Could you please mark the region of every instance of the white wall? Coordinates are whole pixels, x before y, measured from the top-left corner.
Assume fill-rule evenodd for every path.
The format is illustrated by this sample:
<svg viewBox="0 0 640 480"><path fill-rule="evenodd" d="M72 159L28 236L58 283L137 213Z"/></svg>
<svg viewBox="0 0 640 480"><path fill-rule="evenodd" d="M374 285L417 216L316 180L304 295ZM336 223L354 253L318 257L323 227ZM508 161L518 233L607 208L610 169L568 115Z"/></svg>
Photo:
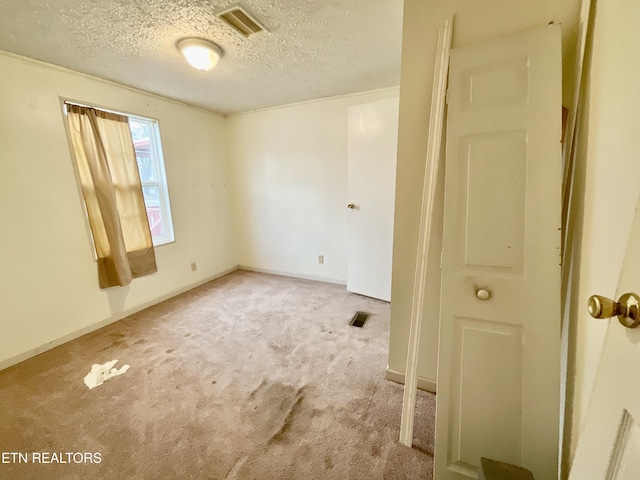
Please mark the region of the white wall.
<svg viewBox="0 0 640 480"><path fill-rule="evenodd" d="M398 89L386 89L381 91L338 97L232 116L228 119L236 233L239 264L251 268L335 281L347 282L347 111L349 106L397 96ZM318 264L318 255L324 255L324 264Z"/></svg>
<svg viewBox="0 0 640 480"><path fill-rule="evenodd" d="M573 245L577 256L577 271L572 292L571 332L569 350L569 405L566 434L570 437L565 447L565 455L573 457L579 435L585 424L589 402L600 358L607 322L593 319L588 315L586 307L588 296L595 294L616 298L616 288L629 236L640 185L640 60L638 56L640 41L640 4L634 0L606 0L597 3L588 89L585 105L586 118L582 125L578 162L578 182L576 195L579 201L575 209Z"/></svg>
<svg viewBox="0 0 640 480"><path fill-rule="evenodd" d="M552 21L562 24L564 64L563 82L565 105L570 104L574 55L580 0L542 0L534 2L527 0L485 0L481 2L474 0L405 0L404 9L398 155L394 239L394 252L389 363L390 370L404 373L405 367L419 223L420 203L426 153L426 146L437 35L438 30L450 14L455 14L452 43L453 47L546 25ZM435 383L436 379L440 273L437 268L429 273L420 348L418 374L424 381ZM435 243L429 255L431 265L439 265L440 245ZM442 216L436 218L436 232L441 232ZM437 198L441 206L443 199L442 187Z"/></svg>
<svg viewBox="0 0 640 480"><path fill-rule="evenodd" d="M219 116L62 69L0 52L0 225L0 367L6 366L58 339L118 318L126 312L233 268L236 264L228 188L229 177L226 144L227 135L225 120ZM157 119L160 124L174 222L176 242L156 249L158 273L132 281L130 286L102 290L98 288L97 274L80 195L77 187L61 111L59 96ZM191 272L191 261L197 261L198 271Z"/></svg>

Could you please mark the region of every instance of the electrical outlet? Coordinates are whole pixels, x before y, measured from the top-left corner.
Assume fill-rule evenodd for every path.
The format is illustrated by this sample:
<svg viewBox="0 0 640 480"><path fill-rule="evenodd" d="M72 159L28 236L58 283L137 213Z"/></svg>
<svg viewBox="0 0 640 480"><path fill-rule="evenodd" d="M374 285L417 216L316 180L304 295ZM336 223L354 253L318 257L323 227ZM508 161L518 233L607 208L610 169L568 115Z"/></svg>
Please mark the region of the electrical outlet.
<svg viewBox="0 0 640 480"><path fill-rule="evenodd" d="M318 263L320 264L324 264L324 255L318 255Z"/></svg>
<svg viewBox="0 0 640 480"><path fill-rule="evenodd" d="M191 262L191 269L192 271L196 271L197 269L197 263L195 262Z"/></svg>

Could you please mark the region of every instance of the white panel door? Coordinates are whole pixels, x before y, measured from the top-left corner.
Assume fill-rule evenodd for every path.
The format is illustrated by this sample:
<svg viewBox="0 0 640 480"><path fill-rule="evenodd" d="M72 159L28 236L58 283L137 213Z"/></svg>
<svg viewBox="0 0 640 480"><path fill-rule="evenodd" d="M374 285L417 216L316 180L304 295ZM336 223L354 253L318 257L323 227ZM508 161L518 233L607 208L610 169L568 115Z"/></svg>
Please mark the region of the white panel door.
<svg viewBox="0 0 640 480"><path fill-rule="evenodd" d="M352 106L348 110L348 205L346 205L348 217L348 266L347 289L352 292L388 301L391 296L391 279L396 168L397 153L398 111L399 98L395 97L370 103Z"/></svg>
<svg viewBox="0 0 640 480"><path fill-rule="evenodd" d="M579 440L578 447L570 475L570 480L592 479L597 480L640 480L640 328L631 329L623 327L615 317L609 321L605 342L584 431ZM616 299L628 292L640 294L640 203L637 208L617 290Z"/></svg>
<svg viewBox="0 0 640 480"><path fill-rule="evenodd" d="M561 94L561 34L559 26L548 27L456 49L451 51L445 184L445 209L435 457L435 478L439 480L477 478L481 456L531 469L537 480L557 478L560 348L560 284Z"/></svg>

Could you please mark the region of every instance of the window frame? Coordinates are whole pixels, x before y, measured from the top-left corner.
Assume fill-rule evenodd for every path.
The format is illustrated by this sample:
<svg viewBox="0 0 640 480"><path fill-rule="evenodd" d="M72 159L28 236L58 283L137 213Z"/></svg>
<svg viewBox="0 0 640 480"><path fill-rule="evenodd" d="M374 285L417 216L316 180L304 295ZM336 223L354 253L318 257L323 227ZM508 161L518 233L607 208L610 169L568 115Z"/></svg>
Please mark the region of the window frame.
<svg viewBox="0 0 640 480"><path fill-rule="evenodd" d="M159 193L160 209L163 223L166 225L166 231L164 235L160 237L152 238L154 247L164 245L175 241L175 236L166 174L166 170L159 127L159 123L157 120L137 115L132 115L124 114L131 120L141 123L146 123L150 125L150 137L151 157L154 164L155 171L159 177L157 181L144 181L140 176L140 181L144 191L144 186L157 186ZM146 200L145 207L147 207Z"/></svg>
<svg viewBox="0 0 640 480"><path fill-rule="evenodd" d="M70 140L66 118L67 114L67 105L71 104L126 116L130 120L146 123L150 123L151 151L155 170L159 178L158 182L143 182L138 169L141 186L150 185L158 185L162 219L166 227L166 233L161 237L151 238L154 248L169 244L175 243L175 232L173 221L169 188L166 172L165 160L163 151L162 140L159 123L157 119L97 105L92 103L78 101L68 98L60 97L63 118L73 166L79 193L82 203L86 223L95 260L97 259L93 237L89 223L83 194L80 186L76 162L73 158L73 148ZM145 199L145 211L147 206Z"/></svg>

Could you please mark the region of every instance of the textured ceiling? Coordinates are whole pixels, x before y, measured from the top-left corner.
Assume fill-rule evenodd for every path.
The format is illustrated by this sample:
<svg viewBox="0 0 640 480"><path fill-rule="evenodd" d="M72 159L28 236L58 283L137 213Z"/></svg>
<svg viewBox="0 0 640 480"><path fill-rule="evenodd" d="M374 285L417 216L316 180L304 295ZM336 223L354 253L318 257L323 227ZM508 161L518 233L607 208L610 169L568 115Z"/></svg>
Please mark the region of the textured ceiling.
<svg viewBox="0 0 640 480"><path fill-rule="evenodd" d="M0 49L127 85L224 114L229 114L324 97L399 85L403 0L248 0L240 1L168 0L0 0ZM177 40L189 36L204 37L218 44L224 52L218 67L208 72L199 72L188 65L175 47ZM215 12L238 3L251 12L272 32L257 34L245 39L216 17Z"/></svg>

